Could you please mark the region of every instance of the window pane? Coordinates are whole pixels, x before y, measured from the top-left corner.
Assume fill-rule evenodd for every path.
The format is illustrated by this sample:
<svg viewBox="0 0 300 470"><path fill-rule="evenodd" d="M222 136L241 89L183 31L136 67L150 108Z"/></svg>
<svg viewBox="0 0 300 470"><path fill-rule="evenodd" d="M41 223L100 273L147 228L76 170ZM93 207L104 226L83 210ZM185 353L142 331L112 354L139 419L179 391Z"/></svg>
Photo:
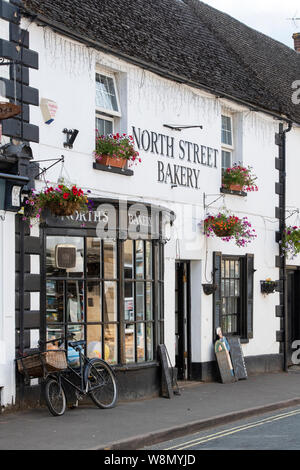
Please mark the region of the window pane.
<svg viewBox="0 0 300 470"><path fill-rule="evenodd" d="M124 244L124 274L125 278L132 279L133 277L133 271L134 267L133 258L133 241L131 240L126 240Z"/></svg>
<svg viewBox="0 0 300 470"><path fill-rule="evenodd" d="M135 361L135 328L133 324L125 325L125 357L126 363L136 362Z"/></svg>
<svg viewBox="0 0 300 470"><path fill-rule="evenodd" d="M231 118L227 116L222 116L222 143L228 145L232 145L233 140L232 139L232 125Z"/></svg>
<svg viewBox="0 0 300 470"><path fill-rule="evenodd" d="M230 265L230 261L226 260L225 263L225 277L228 278L230 277L230 269L229 271Z"/></svg>
<svg viewBox="0 0 300 470"><path fill-rule="evenodd" d="M236 261L235 266L235 277L238 278L240 277L240 262L238 261Z"/></svg>
<svg viewBox="0 0 300 470"><path fill-rule="evenodd" d="M104 328L104 359L108 362L112 364L114 364L118 362L118 346L117 325L105 325Z"/></svg>
<svg viewBox="0 0 300 470"><path fill-rule="evenodd" d="M47 326L46 335L46 341L49 341L53 340L57 338L58 339L62 338L64 335L64 331L63 327L59 326Z"/></svg>
<svg viewBox="0 0 300 470"><path fill-rule="evenodd" d="M66 277L83 277L83 263L84 251L83 238L67 237L47 237L46 256L46 264L47 276Z"/></svg>
<svg viewBox="0 0 300 470"><path fill-rule="evenodd" d="M146 326L147 332L147 360L149 361L153 360L153 325L150 323L149 322Z"/></svg>
<svg viewBox="0 0 300 470"><path fill-rule="evenodd" d="M106 120L102 118L96 117L96 127L99 136L105 136L113 133L113 122L109 120Z"/></svg>
<svg viewBox="0 0 300 470"><path fill-rule="evenodd" d="M87 356L90 358L102 358L102 329L101 325L88 325L87 328Z"/></svg>
<svg viewBox="0 0 300 470"><path fill-rule="evenodd" d="M88 281L87 284L87 322L96 323L101 322L102 318L101 309L101 285L99 281Z"/></svg>
<svg viewBox="0 0 300 470"><path fill-rule="evenodd" d="M134 321L134 290L133 283L127 283L129 282L125 283L125 288L124 309L124 317L125 321Z"/></svg>
<svg viewBox="0 0 300 470"><path fill-rule="evenodd" d="M86 242L87 252L86 254L87 258L86 265L87 263L87 276L90 277L100 277L100 264L101 256L100 258L101 250L101 243L100 239L96 238L87 238Z"/></svg>
<svg viewBox="0 0 300 470"><path fill-rule="evenodd" d="M75 351L75 349L70 346L68 346L67 353L68 358L68 362L71 367L75 367L75 368L80 366L80 359L79 352ZM80 341L85 339L84 336L84 326L78 325L69 325L68 328L68 333L73 333L71 334L75 335L72 341Z"/></svg>
<svg viewBox="0 0 300 470"><path fill-rule="evenodd" d="M234 278L235 276L235 261L230 261L230 278Z"/></svg>
<svg viewBox="0 0 300 470"><path fill-rule="evenodd" d="M140 362L144 362L145 360L145 327L144 323L138 323L137 326L137 361Z"/></svg>
<svg viewBox="0 0 300 470"><path fill-rule="evenodd" d="M113 79L110 77L99 74L96 74L96 106L104 109L109 110L118 111L118 107L117 103L116 92Z"/></svg>
<svg viewBox="0 0 300 470"><path fill-rule="evenodd" d="M146 241L146 278L148 279L152 279L153 276L152 271L152 246L151 242Z"/></svg>
<svg viewBox="0 0 300 470"><path fill-rule="evenodd" d="M104 306L103 317L104 315L103 321L106 322L112 322L117 321L117 283L115 282L105 282L104 285Z"/></svg>
<svg viewBox="0 0 300 470"><path fill-rule="evenodd" d="M80 341L85 339L84 332L84 326L82 325L70 325L69 323L67 330L68 328L68 334L72 333L74 336L73 340L71 341Z"/></svg>
<svg viewBox="0 0 300 470"><path fill-rule="evenodd" d="M142 320L144 320L145 316L144 300L144 283L138 282L136 284L136 319L137 321Z"/></svg>
<svg viewBox="0 0 300 470"><path fill-rule="evenodd" d="M225 170L232 167L232 153L227 151L222 150L222 169Z"/></svg>
<svg viewBox="0 0 300 470"><path fill-rule="evenodd" d="M146 283L146 319L148 320L152 320L153 318L152 298L152 283L148 283L150 282ZM177 296L176 297L177 299Z"/></svg>
<svg viewBox="0 0 300 470"><path fill-rule="evenodd" d="M118 276L116 275L117 269L117 264L116 257L117 253L116 242L109 240L105 240L103 241L104 249L104 275L105 279L114 279Z"/></svg>
<svg viewBox="0 0 300 470"><path fill-rule="evenodd" d="M67 284L67 293L66 291L67 299L67 321L71 323L78 323L84 321L84 296L83 281L68 281Z"/></svg>
<svg viewBox="0 0 300 470"><path fill-rule="evenodd" d="M137 241L136 242L136 278L139 279L144 279L144 244L143 240L139 240Z"/></svg>
<svg viewBox="0 0 300 470"><path fill-rule="evenodd" d="M58 322L61 323L64 321L64 287L62 281L47 281L46 286L46 315L47 323L54 323Z"/></svg>

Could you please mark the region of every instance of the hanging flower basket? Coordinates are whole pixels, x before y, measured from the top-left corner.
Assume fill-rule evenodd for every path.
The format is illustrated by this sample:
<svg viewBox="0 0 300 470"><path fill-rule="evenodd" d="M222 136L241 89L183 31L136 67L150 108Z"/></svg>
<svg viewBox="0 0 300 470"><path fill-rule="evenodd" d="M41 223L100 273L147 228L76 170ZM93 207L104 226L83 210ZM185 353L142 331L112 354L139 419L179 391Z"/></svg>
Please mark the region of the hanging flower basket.
<svg viewBox="0 0 300 470"><path fill-rule="evenodd" d="M255 231L252 227L247 218L245 217L241 219L233 215L229 215L225 213L220 212L217 216L209 216L205 219L204 224L204 232L207 237L211 237L215 236L227 242L234 240L237 246L244 247L257 237Z"/></svg>
<svg viewBox="0 0 300 470"><path fill-rule="evenodd" d="M97 134L96 139L96 148L94 153L96 162L106 166L118 167L123 169L128 161L132 164L136 163L141 162L141 158L139 157L139 153L135 150L134 145L134 140L132 136L128 136L125 134L118 134L110 134L105 136L103 135L101 136Z"/></svg>
<svg viewBox="0 0 300 470"><path fill-rule="evenodd" d="M36 221L40 221L43 211L47 209L55 216L68 216L72 215L77 211L86 210L91 209L93 204L84 193L81 189L76 187L76 185L69 187L64 184L61 184L57 187L49 187L38 193L33 192L25 202L24 213L23 220L35 219Z"/></svg>
<svg viewBox="0 0 300 470"><path fill-rule="evenodd" d="M222 185L224 189L235 191L242 191L244 190L248 192L254 191L258 191L258 188L255 182L258 178L252 174L252 168L250 167L247 168L239 165L235 165L231 168L229 168L224 172L222 180Z"/></svg>
<svg viewBox="0 0 300 470"><path fill-rule="evenodd" d="M285 229L282 244L282 250L286 257L295 258L300 252L300 227L296 226L290 226Z"/></svg>

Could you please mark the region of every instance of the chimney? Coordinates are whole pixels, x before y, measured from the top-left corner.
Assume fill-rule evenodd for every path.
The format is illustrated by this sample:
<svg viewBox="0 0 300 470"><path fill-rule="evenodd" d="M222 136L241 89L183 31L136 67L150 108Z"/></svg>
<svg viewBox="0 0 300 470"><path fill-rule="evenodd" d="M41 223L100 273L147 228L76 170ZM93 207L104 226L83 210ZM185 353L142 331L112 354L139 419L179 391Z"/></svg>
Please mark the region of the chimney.
<svg viewBox="0 0 300 470"><path fill-rule="evenodd" d="M294 34L293 35L294 43L294 47L297 52L300 53L300 33L296 33Z"/></svg>

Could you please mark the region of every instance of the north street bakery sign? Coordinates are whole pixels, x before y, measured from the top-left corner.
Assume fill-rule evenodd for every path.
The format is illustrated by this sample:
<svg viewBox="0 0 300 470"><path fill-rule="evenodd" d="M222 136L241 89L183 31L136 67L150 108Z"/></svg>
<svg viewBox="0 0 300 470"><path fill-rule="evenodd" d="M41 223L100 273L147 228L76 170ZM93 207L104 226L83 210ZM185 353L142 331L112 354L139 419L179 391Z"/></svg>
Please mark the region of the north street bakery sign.
<svg viewBox="0 0 300 470"><path fill-rule="evenodd" d="M135 142L140 151L149 152L164 158L157 161L157 182L200 190L200 167L217 168L219 150L214 148L188 141L182 139L178 141L173 137L151 131L141 129L133 126L132 129Z"/></svg>

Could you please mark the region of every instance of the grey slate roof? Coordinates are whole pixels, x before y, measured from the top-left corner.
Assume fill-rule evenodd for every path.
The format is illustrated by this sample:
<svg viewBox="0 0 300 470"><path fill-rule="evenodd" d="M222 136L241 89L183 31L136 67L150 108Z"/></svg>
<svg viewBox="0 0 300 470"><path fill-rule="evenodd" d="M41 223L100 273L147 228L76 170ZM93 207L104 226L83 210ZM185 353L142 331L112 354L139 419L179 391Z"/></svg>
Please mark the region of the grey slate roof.
<svg viewBox="0 0 300 470"><path fill-rule="evenodd" d="M228 15L213 8L198 0L23 0L23 4L28 11L35 13L38 17L86 40L94 41L141 64L147 64L151 70L171 78L179 78L230 96L269 111L286 115L295 122L300 123L300 106L292 103L292 83L296 80L300 80L300 54L280 43L248 27Z"/></svg>

